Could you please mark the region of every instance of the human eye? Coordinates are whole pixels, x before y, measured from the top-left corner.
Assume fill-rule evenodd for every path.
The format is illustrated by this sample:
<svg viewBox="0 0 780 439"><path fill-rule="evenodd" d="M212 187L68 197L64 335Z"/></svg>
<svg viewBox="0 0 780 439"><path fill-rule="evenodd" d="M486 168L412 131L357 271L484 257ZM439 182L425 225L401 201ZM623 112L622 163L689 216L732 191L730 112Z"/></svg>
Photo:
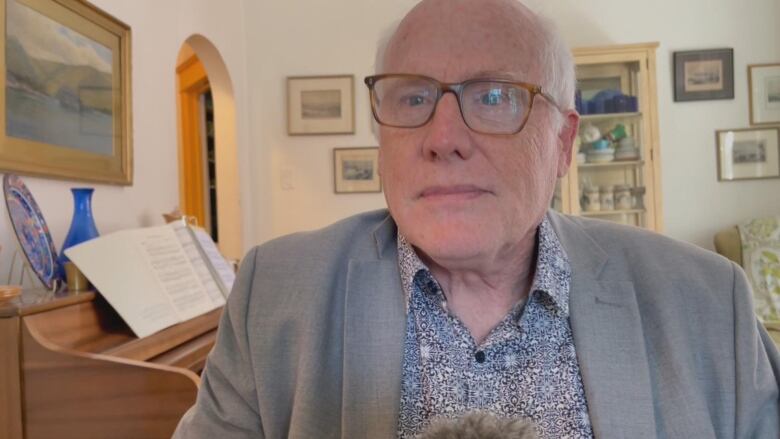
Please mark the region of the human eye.
<svg viewBox="0 0 780 439"><path fill-rule="evenodd" d="M428 93L420 92L411 92L403 95L400 100L402 105L408 107L416 107L428 104L430 100Z"/></svg>
<svg viewBox="0 0 780 439"><path fill-rule="evenodd" d="M485 106L499 106L506 102L508 97L507 97L502 89L494 88L483 92L478 96L479 100L479 103Z"/></svg>
<svg viewBox="0 0 780 439"><path fill-rule="evenodd" d="M494 110L501 109L508 107L512 107L516 103L518 94L515 87L507 84L488 83L481 83L473 84L468 94L473 103L478 107Z"/></svg>
<svg viewBox="0 0 780 439"><path fill-rule="evenodd" d="M526 110L528 101L527 91L511 84L498 82L485 81L472 83L464 93L469 111L474 111L474 114L486 118L491 118L509 116L513 116Z"/></svg>

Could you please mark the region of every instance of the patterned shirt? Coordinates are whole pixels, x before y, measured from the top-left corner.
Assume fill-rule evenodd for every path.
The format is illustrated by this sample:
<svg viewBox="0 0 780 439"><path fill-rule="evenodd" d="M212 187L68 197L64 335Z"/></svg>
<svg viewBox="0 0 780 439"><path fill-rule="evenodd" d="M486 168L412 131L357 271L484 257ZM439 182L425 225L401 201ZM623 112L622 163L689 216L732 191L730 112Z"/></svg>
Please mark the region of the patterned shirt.
<svg viewBox="0 0 780 439"><path fill-rule="evenodd" d="M438 417L452 418L474 410L488 411L499 417L526 418L534 422L540 438L593 438L592 431L569 321L569 295L571 272L567 257L546 217L537 230L538 251L535 275L527 301L517 304L478 346L463 322L447 311L446 299L438 283L403 236L398 236L399 263L407 308L407 328L404 346L403 375L398 433L399 438L412 438Z"/></svg>

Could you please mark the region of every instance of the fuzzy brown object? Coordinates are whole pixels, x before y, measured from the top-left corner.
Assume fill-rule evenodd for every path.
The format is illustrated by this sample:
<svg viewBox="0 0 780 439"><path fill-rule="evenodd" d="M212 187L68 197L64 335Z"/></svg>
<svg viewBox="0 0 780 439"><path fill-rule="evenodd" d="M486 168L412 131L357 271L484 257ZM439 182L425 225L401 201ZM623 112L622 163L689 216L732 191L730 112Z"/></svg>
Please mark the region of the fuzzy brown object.
<svg viewBox="0 0 780 439"><path fill-rule="evenodd" d="M443 419L435 421L419 435L416 439L537 439L535 428L530 421L523 419L501 419L484 412L470 412L461 417L453 419Z"/></svg>

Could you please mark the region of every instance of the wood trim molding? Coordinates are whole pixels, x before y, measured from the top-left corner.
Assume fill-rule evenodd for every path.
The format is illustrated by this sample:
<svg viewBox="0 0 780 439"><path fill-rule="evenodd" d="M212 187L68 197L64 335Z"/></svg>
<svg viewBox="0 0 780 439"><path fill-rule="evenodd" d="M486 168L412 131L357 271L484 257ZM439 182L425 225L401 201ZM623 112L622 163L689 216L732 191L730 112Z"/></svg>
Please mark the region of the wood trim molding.
<svg viewBox="0 0 780 439"><path fill-rule="evenodd" d="M15 316L10 318L0 318L0 437L14 439L23 437L22 430L23 421L22 416L22 404L21 395L22 387L20 373L20 336L19 332L20 326L20 318Z"/></svg>

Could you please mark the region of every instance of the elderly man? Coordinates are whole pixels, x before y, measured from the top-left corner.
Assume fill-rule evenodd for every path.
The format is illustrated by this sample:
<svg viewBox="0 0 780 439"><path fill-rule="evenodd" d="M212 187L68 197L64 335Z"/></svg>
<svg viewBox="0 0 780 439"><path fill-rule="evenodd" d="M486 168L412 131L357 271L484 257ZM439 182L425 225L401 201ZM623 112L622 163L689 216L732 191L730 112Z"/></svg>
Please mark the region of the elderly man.
<svg viewBox="0 0 780 439"><path fill-rule="evenodd" d="M563 216L547 210L557 178L566 174L579 121L573 107L574 78L572 58L550 25L513 0L423 0L404 18L379 58L381 74L366 78L380 142L380 168L389 210L358 215L319 231L289 236L258 247L247 256L225 312L216 345L208 361L198 400L176 432L179 438L330 437L359 438L413 437L438 420L477 410L502 418L530 420L541 438L711 438L778 438L778 353L753 315L748 285L738 267L713 254L642 230Z"/></svg>

